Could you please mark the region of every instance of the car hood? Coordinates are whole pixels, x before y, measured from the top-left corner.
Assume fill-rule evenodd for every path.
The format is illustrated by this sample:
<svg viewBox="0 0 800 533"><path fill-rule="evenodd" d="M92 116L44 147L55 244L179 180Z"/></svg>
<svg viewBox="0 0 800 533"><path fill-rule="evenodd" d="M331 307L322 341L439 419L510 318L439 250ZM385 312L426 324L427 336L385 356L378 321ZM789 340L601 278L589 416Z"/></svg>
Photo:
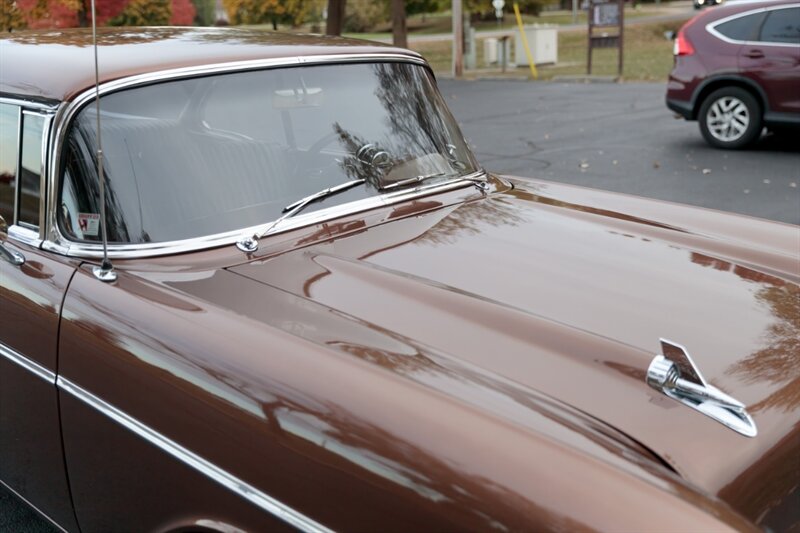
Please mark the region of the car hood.
<svg viewBox="0 0 800 533"><path fill-rule="evenodd" d="M769 253L678 226L587 204L540 183L517 187L476 201L436 209L230 268L244 286L253 282L271 286L329 310L337 317L400 340L432 359L455 362L460 370L554 398L608 424L651 450L691 483L724 500L753 521L765 523L784 513L786 502L797 501L797 459L800 455L800 366L797 361L800 332L800 294L795 273L780 270L789 263L783 253ZM644 374L655 354L660 353L659 338L667 338L687 347L707 381L746 405L759 430L756 438L748 438L646 386ZM393 357L391 350L362 341L335 340L351 353L455 397L464 392L430 378L425 368ZM287 317L284 323L298 335L312 337L320 332ZM726 215L708 212L711 221L724 224ZM664 204L651 202L650 211L657 214ZM639 209L649 201L635 200Z"/></svg>

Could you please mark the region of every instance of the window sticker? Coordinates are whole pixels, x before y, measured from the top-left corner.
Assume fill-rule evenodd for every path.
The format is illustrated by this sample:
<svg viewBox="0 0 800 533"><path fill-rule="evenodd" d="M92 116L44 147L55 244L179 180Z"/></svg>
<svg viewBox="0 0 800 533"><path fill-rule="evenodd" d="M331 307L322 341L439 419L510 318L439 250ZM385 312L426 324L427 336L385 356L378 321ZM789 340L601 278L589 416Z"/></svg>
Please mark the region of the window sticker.
<svg viewBox="0 0 800 533"><path fill-rule="evenodd" d="M88 213L78 213L78 225L81 232L84 237L89 236L96 237L99 233L100 217L98 214Z"/></svg>

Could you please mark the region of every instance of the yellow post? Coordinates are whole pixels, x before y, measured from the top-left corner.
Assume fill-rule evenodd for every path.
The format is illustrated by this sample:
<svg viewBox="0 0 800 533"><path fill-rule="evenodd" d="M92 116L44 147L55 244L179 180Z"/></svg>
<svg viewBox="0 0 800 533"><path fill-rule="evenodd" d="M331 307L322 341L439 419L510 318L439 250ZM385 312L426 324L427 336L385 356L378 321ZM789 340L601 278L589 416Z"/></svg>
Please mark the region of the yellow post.
<svg viewBox="0 0 800 533"><path fill-rule="evenodd" d="M522 42L525 49L531 72L533 79L538 79L538 75L524 29L523 23L519 9L518 4L515 2L513 5L518 25L521 35Z"/></svg>

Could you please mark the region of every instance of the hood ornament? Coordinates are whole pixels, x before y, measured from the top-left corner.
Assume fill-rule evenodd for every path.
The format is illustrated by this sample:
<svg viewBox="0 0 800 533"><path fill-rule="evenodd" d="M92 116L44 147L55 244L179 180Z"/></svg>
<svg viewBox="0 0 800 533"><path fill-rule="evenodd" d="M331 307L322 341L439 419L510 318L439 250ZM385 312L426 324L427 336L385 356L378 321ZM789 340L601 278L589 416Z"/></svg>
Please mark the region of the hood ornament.
<svg viewBox="0 0 800 533"><path fill-rule="evenodd" d="M651 387L723 424L733 430L748 437L756 437L757 429L751 416L747 413L745 405L706 382L692 360L687 350L682 346L664 339L660 339L663 355L657 355L652 361L647 372L646 381Z"/></svg>

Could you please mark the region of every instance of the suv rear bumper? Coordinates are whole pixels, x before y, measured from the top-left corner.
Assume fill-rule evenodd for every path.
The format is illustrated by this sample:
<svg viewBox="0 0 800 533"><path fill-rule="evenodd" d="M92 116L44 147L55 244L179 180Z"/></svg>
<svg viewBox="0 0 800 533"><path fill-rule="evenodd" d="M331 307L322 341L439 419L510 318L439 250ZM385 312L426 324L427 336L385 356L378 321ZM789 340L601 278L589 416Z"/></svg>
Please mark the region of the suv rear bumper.
<svg viewBox="0 0 800 533"><path fill-rule="evenodd" d="M685 120L694 120L695 118L693 115L693 106L691 102L690 102L668 98L667 97L666 102L667 107L671 110L682 116Z"/></svg>

